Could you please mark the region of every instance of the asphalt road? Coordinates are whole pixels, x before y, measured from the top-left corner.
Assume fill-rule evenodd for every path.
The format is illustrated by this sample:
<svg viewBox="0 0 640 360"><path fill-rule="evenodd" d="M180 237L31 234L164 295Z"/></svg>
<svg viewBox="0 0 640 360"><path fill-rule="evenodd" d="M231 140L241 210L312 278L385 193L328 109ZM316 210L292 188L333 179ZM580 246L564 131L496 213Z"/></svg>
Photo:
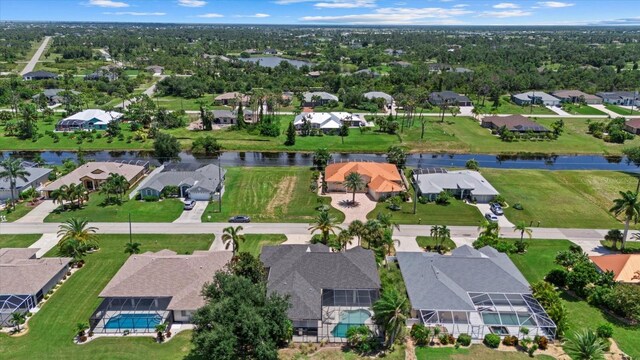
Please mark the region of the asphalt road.
<svg viewBox="0 0 640 360"><path fill-rule="evenodd" d="M43 41L37 51L36 51L31 59L20 73L20 75L23 75L29 72L33 71L36 65L43 53L45 49L51 38L51 36L45 36L44 40Z"/></svg>

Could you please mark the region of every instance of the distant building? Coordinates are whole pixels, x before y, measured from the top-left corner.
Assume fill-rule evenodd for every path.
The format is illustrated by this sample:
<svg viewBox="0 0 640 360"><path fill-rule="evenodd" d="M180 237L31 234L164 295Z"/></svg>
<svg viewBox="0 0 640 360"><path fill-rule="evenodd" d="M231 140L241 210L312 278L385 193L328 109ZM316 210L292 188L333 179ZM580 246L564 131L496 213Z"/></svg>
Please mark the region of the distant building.
<svg viewBox="0 0 640 360"><path fill-rule="evenodd" d="M633 118L635 119L630 119L626 121L624 125L624 129L629 132L636 135L640 135L640 118Z"/></svg>
<svg viewBox="0 0 640 360"><path fill-rule="evenodd" d="M212 111L214 119L213 122L216 124L235 124L237 119L237 117L235 113L229 110L214 110Z"/></svg>
<svg viewBox="0 0 640 360"><path fill-rule="evenodd" d="M603 99L604 103L616 105L629 106L633 105L636 106L640 106L640 96L638 92L624 91L619 91L615 92L599 92L595 94Z"/></svg>
<svg viewBox="0 0 640 360"><path fill-rule="evenodd" d="M46 71L33 71L27 73L22 76L24 81L25 80L42 80L57 79L58 75L54 73Z"/></svg>
<svg viewBox="0 0 640 360"><path fill-rule="evenodd" d="M303 107L311 107L322 106L327 104L331 101L339 101L338 97L332 94L325 92L306 92L303 94L304 100Z"/></svg>
<svg viewBox="0 0 640 360"><path fill-rule="evenodd" d="M92 73L85 76L84 79L87 80L94 81L102 79L104 79L110 82L118 79L118 74L114 71L107 69L105 69L101 68Z"/></svg>
<svg viewBox="0 0 640 360"><path fill-rule="evenodd" d="M467 199L481 203L490 203L499 193L479 172L467 170L455 171L447 171L443 169L414 169L412 180L418 190L419 195L426 197L433 202L441 192L446 191L460 199Z"/></svg>
<svg viewBox="0 0 640 360"><path fill-rule="evenodd" d="M452 106L472 106L472 102L467 96L461 95L451 91L443 91L441 92L432 92L429 96L429 102L435 106L439 106L445 103Z"/></svg>
<svg viewBox="0 0 640 360"><path fill-rule="evenodd" d="M540 91L531 91L523 93L511 95L511 100L516 104L521 106L525 106L533 104L535 105L556 106L560 106L560 101L559 99L544 92Z"/></svg>
<svg viewBox="0 0 640 360"><path fill-rule="evenodd" d="M271 48L268 48L264 50L263 53L267 55L277 55L278 53L279 52L275 49Z"/></svg>
<svg viewBox="0 0 640 360"><path fill-rule="evenodd" d="M504 127L510 131L522 133L530 131L538 133L549 132L548 129L524 116L520 115L510 115L508 116L488 116L483 118L481 123L482 127L488 128L493 130L497 130Z"/></svg>
<svg viewBox="0 0 640 360"><path fill-rule="evenodd" d="M392 62L388 65L395 66L404 67L408 67L412 65L412 64L406 61L395 61L393 62Z"/></svg>
<svg viewBox="0 0 640 360"><path fill-rule="evenodd" d="M367 77L376 78L380 76L380 74L370 69L362 69L355 72L354 71L354 75L366 76Z"/></svg>
<svg viewBox="0 0 640 360"><path fill-rule="evenodd" d="M442 63L431 63L427 65L430 72L438 72L451 71L452 68L451 65Z"/></svg>
<svg viewBox="0 0 640 360"><path fill-rule="evenodd" d="M362 94L364 97L370 100L374 100L379 98L384 100L385 104L390 105L388 104L392 104L394 100L392 96L386 93L377 91L373 91Z"/></svg>
<svg viewBox="0 0 640 360"><path fill-rule="evenodd" d="M236 105L240 101L242 101L243 105L247 105L250 101L250 97L241 93L237 92L230 92L224 93L219 95L214 98L214 102L221 105Z"/></svg>
<svg viewBox="0 0 640 360"><path fill-rule="evenodd" d="M405 52L403 50L399 49L393 49L389 48L384 50L384 53L390 56L399 56L404 55Z"/></svg>
<svg viewBox="0 0 640 360"><path fill-rule="evenodd" d="M65 131L88 130L106 130L110 122L120 120L123 116L123 114L115 111L108 112L98 109L88 109L67 117L59 121L55 126L55 131Z"/></svg>
<svg viewBox="0 0 640 360"><path fill-rule="evenodd" d="M146 71L150 72L154 75L160 75L163 73L164 69L164 67L156 65L152 65L145 68Z"/></svg>
<svg viewBox="0 0 640 360"><path fill-rule="evenodd" d="M579 103L592 104L602 104L603 100L599 96L588 94L578 90L559 90L552 93L553 96L559 99L563 103L568 103L575 104Z"/></svg>
<svg viewBox="0 0 640 360"><path fill-rule="evenodd" d="M345 112L333 112L329 113L323 112L310 112L297 115L294 119L294 125L297 130L301 130L307 121L313 129L319 129L325 132L327 132L340 129L345 122L350 127L371 127L374 125L367 122L364 117L358 114L354 114Z"/></svg>
<svg viewBox="0 0 640 360"><path fill-rule="evenodd" d="M48 105L53 105L65 102L64 101L64 97L61 93L65 92L65 89L45 89L41 94L37 94L31 97L33 101L37 101L42 96L46 97ZM81 93L74 90L69 90L69 92L75 95L79 95Z"/></svg>
<svg viewBox="0 0 640 360"><path fill-rule="evenodd" d="M307 76L312 78L316 78L320 77L323 73L322 71L310 71L307 75Z"/></svg>

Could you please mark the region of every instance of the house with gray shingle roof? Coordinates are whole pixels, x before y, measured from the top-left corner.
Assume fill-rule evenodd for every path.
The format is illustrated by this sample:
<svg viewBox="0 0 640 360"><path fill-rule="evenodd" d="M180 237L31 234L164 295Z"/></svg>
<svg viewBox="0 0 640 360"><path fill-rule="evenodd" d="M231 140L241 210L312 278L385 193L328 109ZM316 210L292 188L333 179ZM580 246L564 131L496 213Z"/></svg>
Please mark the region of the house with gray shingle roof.
<svg viewBox="0 0 640 360"><path fill-rule="evenodd" d="M477 250L467 245L455 249L449 256L426 252L398 252L397 257L402 275L405 282L411 306L411 318L407 323L421 323L427 326L440 327L456 337L464 332L477 340L484 338L486 334L492 333L502 336L519 334L521 327L528 327L530 336L541 335L551 338L555 336L556 326L536 299L532 296L529 284L508 256L488 246Z"/></svg>
<svg viewBox="0 0 640 360"><path fill-rule="evenodd" d="M289 296L291 305L288 311L288 316L292 320L294 329L294 341L316 341L345 342L348 327L366 325L380 336L379 330L372 320L372 305L379 297L380 281L373 251L357 247L341 252L333 252L326 246L318 243L308 245L284 245L263 247L260 258L268 273L267 284L268 292Z"/></svg>
<svg viewBox="0 0 640 360"><path fill-rule="evenodd" d="M209 164L195 169L190 169L183 166L172 167L165 167L160 172L156 172L139 185L137 191L142 198L149 197L160 197L164 189L168 186L174 186L178 187L179 197L202 201L217 200L224 192L224 176L227 171L213 164Z"/></svg>
<svg viewBox="0 0 640 360"><path fill-rule="evenodd" d="M414 184L416 184L419 196L427 197L430 201L434 201L440 192L447 191L461 199L465 199L474 200L479 203L490 203L499 193L479 172L470 170L452 171L449 172L443 169L436 169L439 171L432 171L435 169L415 169L412 178Z"/></svg>
<svg viewBox="0 0 640 360"><path fill-rule="evenodd" d="M25 170L30 174L26 176L26 181L20 178L16 178L15 183L15 188L14 197L17 199L21 193L30 189L40 190L41 186L48 181L48 177L52 170L48 168L32 167L25 167ZM11 185L9 180L5 178L6 179L0 179L0 200L6 200L11 198ZM5 170L1 166L0 171Z"/></svg>
<svg viewBox="0 0 640 360"><path fill-rule="evenodd" d="M511 95L511 100L516 104L522 106L527 106L533 104L548 106L560 106L561 100L553 96L541 91L530 91L525 93L515 94Z"/></svg>
<svg viewBox="0 0 640 360"><path fill-rule="evenodd" d="M338 97L334 95L327 92L317 91L319 92L306 92L303 94L304 100L304 106L309 107L322 106L327 104L332 101L339 101Z"/></svg>
<svg viewBox="0 0 640 360"><path fill-rule="evenodd" d="M374 100L380 98L384 100L385 104L389 104L393 103L394 100L392 96L386 93L378 91L372 91L363 94L364 97L370 100Z"/></svg>

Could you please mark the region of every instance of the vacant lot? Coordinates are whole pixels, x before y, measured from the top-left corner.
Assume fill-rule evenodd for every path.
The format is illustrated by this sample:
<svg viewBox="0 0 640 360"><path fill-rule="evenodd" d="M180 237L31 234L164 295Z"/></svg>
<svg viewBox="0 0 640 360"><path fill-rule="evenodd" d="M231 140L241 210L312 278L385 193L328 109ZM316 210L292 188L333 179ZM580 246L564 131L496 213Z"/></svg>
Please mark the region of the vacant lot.
<svg viewBox="0 0 640 360"><path fill-rule="evenodd" d="M128 240L128 235L100 235L101 250L86 257L86 265L69 279L49 300L43 307L28 323L29 332L21 337L11 338L4 334L0 334L0 352L3 358L12 359L173 359L186 357L190 348L190 333L186 332L163 344L158 344L150 337L112 338L99 339L84 345L76 345L72 342L77 323L86 322L100 303L99 293L127 259L127 255L123 251L124 245ZM211 234L201 235L134 235L134 241L141 243L141 251L157 251L166 248L181 253L190 253L196 250L206 250L210 247ZM46 256L55 255L55 248Z"/></svg>
<svg viewBox="0 0 640 360"><path fill-rule="evenodd" d="M588 105L572 104L566 104L561 108L565 111L573 115L606 115L605 113L595 108Z"/></svg>
<svg viewBox="0 0 640 360"><path fill-rule="evenodd" d="M630 109L615 105L608 104L604 104L607 109L616 113L623 116L638 115L640 115L640 112L636 109L634 107L633 113Z"/></svg>
<svg viewBox="0 0 640 360"><path fill-rule="evenodd" d="M482 106L482 101L474 98L474 105L478 108L482 109L482 114L539 114L553 115L555 113L543 106L536 105L532 106L521 106L511 102L509 96L504 96L500 98L500 103L497 108L493 107L493 102L488 99L485 100L484 106Z"/></svg>
<svg viewBox="0 0 640 360"><path fill-rule="evenodd" d="M322 204L329 204L330 200L328 197L320 197L315 192L310 190L312 172L308 168L298 167L238 167L227 169L222 206L222 212L218 212L218 202L212 202L207 208L202 217L202 221L226 221L230 217L236 215L249 215L254 222L312 222L317 213L316 208ZM344 218L344 214L332 208L331 213L341 222Z"/></svg>
<svg viewBox="0 0 640 360"><path fill-rule="evenodd" d="M528 225L532 220L535 225L540 220L540 226L545 227L580 228L620 228L624 225L611 215L608 210L613 206L613 199L619 197L619 191L635 190L638 176L627 173L608 171L564 171L483 169L482 173L493 186L504 196L511 207L505 209L505 214L511 222L525 221ZM525 209L517 210L511 206L519 202Z"/></svg>
<svg viewBox="0 0 640 360"><path fill-rule="evenodd" d="M425 204L417 204L416 214L413 214L413 203L402 203L400 211L392 211L388 209L388 203L378 203L376 208L366 216L371 219L376 217L379 212L391 212L394 221L400 224L419 224L442 225L470 225L474 226L479 225L483 217L476 207L466 204L459 200L452 200L450 204L445 206L433 203Z"/></svg>
<svg viewBox="0 0 640 360"><path fill-rule="evenodd" d="M474 345L468 348L462 348L456 349L453 347L420 347L416 348L416 356L418 360L437 360L460 359L489 360L525 360L530 358L527 354L520 352L504 352L490 349L483 345ZM542 360L553 359L555 358L545 355L537 355L533 358Z"/></svg>

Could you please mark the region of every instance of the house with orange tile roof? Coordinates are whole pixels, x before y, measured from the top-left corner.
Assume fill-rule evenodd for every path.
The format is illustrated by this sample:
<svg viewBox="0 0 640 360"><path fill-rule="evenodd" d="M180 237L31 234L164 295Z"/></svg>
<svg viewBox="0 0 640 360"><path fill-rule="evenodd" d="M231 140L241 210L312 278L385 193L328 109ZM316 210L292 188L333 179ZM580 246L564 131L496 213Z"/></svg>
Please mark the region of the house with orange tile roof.
<svg viewBox="0 0 640 360"><path fill-rule="evenodd" d="M628 283L636 283L640 284L640 254L611 254L613 255L593 256L589 256L590 259L600 271L612 271L614 274L614 280L616 281Z"/></svg>
<svg viewBox="0 0 640 360"><path fill-rule="evenodd" d="M351 173L359 173L362 177L367 185L358 192L367 193L376 201L384 197L396 195L406 190L402 176L394 164L371 162L347 162L345 163L336 163L328 165L325 170L325 180L328 192L350 192L345 188L343 183L347 175Z"/></svg>

